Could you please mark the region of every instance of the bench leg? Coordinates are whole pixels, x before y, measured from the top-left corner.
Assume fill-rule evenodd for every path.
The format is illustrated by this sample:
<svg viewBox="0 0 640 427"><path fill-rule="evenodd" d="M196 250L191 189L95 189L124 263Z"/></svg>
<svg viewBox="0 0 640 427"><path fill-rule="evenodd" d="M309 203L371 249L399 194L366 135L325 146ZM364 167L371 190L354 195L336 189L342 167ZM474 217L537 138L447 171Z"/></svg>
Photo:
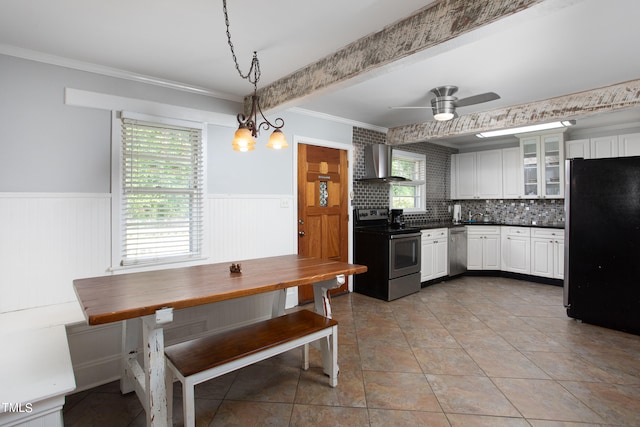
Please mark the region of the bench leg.
<svg viewBox="0 0 640 427"><path fill-rule="evenodd" d="M184 423L184 427L195 427L195 408L194 385L193 381L186 377L182 385L183 387L183 403Z"/></svg>
<svg viewBox="0 0 640 427"><path fill-rule="evenodd" d="M331 387L336 387L338 383L337 377L339 369L338 368L338 341L337 343L338 335L338 329L335 325L332 329L332 333L330 337L327 337L327 341L330 346L331 355L331 359L329 363L329 383Z"/></svg>
<svg viewBox="0 0 640 427"><path fill-rule="evenodd" d="M302 348L303 363L302 368L305 371L309 369L309 344L305 344Z"/></svg>

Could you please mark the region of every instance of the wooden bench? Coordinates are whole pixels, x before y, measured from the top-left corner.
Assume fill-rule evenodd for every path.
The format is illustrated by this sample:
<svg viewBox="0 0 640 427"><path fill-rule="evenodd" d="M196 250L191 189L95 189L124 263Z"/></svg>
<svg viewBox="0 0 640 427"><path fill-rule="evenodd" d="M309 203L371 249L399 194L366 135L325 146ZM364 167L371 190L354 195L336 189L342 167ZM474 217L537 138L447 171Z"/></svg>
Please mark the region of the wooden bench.
<svg viewBox="0 0 640 427"><path fill-rule="evenodd" d="M327 338L331 351L331 360L329 376L329 384L333 387L337 386L337 322L307 310L301 310L233 330L176 344L165 348L167 367L167 387L168 417L172 419L173 380L178 379L183 385L184 426L195 426L194 389L195 385L292 349L303 346L303 369L307 370L309 366L308 355L308 344L322 338Z"/></svg>

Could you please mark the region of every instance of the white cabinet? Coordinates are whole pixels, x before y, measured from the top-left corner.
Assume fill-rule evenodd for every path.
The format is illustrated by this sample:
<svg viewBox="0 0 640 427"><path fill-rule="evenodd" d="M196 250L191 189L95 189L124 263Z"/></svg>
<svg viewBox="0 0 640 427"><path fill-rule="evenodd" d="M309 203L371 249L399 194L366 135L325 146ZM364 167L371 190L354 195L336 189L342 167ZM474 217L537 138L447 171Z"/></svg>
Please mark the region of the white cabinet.
<svg viewBox="0 0 640 427"><path fill-rule="evenodd" d="M456 165L451 167L453 171L455 168L456 177L451 181L453 186L455 182L455 190L452 192L457 199L497 199L502 198L502 150L489 150L479 152L463 153L451 156Z"/></svg>
<svg viewBox="0 0 640 427"><path fill-rule="evenodd" d="M565 145L566 158L576 158L581 157L587 159L638 156L640 156L640 133L627 134L577 140L567 141Z"/></svg>
<svg viewBox="0 0 640 427"><path fill-rule="evenodd" d="M618 150L620 156L640 156L640 133L633 133L631 134L626 134L618 136Z"/></svg>
<svg viewBox="0 0 640 427"><path fill-rule="evenodd" d="M590 159L590 139L582 139L576 140L566 141L565 146L565 153L567 159L579 158Z"/></svg>
<svg viewBox="0 0 640 427"><path fill-rule="evenodd" d="M421 282L431 280L448 275L448 228L440 228L438 229L422 230L421 267Z"/></svg>
<svg viewBox="0 0 640 427"><path fill-rule="evenodd" d="M456 193L458 199L472 199L476 198L476 153L463 153L455 155L457 177L456 178Z"/></svg>
<svg viewBox="0 0 640 427"><path fill-rule="evenodd" d="M477 152L477 196L481 199L498 199L503 197L502 186L502 150L491 150L487 151Z"/></svg>
<svg viewBox="0 0 640 427"><path fill-rule="evenodd" d="M520 141L523 171L523 193L525 198L564 198L564 133L553 133L551 134L533 134L520 136Z"/></svg>
<svg viewBox="0 0 640 427"><path fill-rule="evenodd" d="M500 254L500 226L487 226L475 225L473 226L467 226L467 268L470 270L500 270L501 263Z"/></svg>
<svg viewBox="0 0 640 427"><path fill-rule="evenodd" d="M501 252L502 256L501 265L503 271L513 272L523 274L531 274L531 229L527 227L521 227L503 226L501 229Z"/></svg>
<svg viewBox="0 0 640 427"><path fill-rule="evenodd" d="M564 279L564 230L560 229L533 229L531 235L531 274L544 277L560 279Z"/></svg>
<svg viewBox="0 0 640 427"><path fill-rule="evenodd" d="M522 198L523 194L523 187L522 183L523 177L520 149L519 147L502 149L502 182L503 198L508 199L513 199Z"/></svg>
<svg viewBox="0 0 640 427"><path fill-rule="evenodd" d="M619 156L618 143L618 136L606 136L608 137L590 138L590 158L596 159L601 158L610 158Z"/></svg>

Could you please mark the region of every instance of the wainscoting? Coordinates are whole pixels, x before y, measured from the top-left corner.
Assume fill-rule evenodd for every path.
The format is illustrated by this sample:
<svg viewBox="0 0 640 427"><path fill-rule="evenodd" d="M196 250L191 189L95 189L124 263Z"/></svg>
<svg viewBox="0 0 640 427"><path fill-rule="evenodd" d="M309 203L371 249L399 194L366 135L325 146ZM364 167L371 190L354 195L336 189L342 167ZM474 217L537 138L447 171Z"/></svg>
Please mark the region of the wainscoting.
<svg viewBox="0 0 640 427"><path fill-rule="evenodd" d="M72 286L73 279L114 274L111 270L111 194L0 193L0 257L2 268L0 272L0 313L4 313L77 301ZM209 195L207 209L206 259L203 263L222 262L295 253L297 248L294 202L292 195ZM122 337L122 323L90 327L82 322L66 326L78 391L117 379L121 373L119 360ZM216 303L214 310L211 306L176 311L174 324L166 332L166 340L170 343L211 330L221 330L266 317L271 313L272 294ZM293 288L287 296L287 306L296 305L297 291Z"/></svg>

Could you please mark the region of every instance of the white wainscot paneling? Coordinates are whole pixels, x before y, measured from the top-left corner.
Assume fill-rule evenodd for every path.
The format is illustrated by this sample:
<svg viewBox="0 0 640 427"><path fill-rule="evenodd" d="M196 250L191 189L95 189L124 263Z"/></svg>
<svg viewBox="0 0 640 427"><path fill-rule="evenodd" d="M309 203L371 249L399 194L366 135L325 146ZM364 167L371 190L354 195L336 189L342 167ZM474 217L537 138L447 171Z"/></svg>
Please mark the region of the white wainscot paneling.
<svg viewBox="0 0 640 427"><path fill-rule="evenodd" d="M209 202L209 251L211 262L224 262L297 253L297 230L294 198L290 195L244 195L240 196L224 195L209 195ZM290 288L287 293L286 302L286 307L291 307L297 305L297 288Z"/></svg>
<svg viewBox="0 0 640 427"><path fill-rule="evenodd" d="M0 193L0 266L0 296L0 313L30 308L76 301L71 281L76 278L104 275L110 263L110 194Z"/></svg>
<svg viewBox="0 0 640 427"><path fill-rule="evenodd" d="M233 261L297 253L297 247L294 202L292 196L264 195L231 196L223 195L210 195L209 199L210 241L210 252L211 262L218 262Z"/></svg>

